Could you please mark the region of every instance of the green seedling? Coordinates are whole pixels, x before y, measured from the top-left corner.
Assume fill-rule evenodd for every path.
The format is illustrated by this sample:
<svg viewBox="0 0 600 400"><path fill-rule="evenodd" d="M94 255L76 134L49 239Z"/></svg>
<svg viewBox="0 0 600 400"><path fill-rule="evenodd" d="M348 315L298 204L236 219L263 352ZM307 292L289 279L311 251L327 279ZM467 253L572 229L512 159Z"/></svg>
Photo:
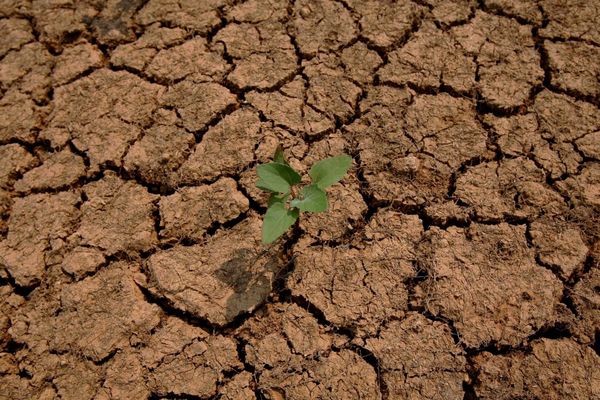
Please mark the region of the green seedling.
<svg viewBox="0 0 600 400"><path fill-rule="evenodd" d="M326 189L342 179L351 165L353 159L347 155L343 155L327 158L316 162L311 168L309 173L312 183L297 190L295 186L301 182L302 178L285 160L282 149L277 148L272 162L260 165L256 168L259 179L256 186L261 189L271 193L268 203L268 208L263 220L262 235L262 240L265 244L273 242L287 231L297 220L301 212L323 212L327 210L328 204Z"/></svg>

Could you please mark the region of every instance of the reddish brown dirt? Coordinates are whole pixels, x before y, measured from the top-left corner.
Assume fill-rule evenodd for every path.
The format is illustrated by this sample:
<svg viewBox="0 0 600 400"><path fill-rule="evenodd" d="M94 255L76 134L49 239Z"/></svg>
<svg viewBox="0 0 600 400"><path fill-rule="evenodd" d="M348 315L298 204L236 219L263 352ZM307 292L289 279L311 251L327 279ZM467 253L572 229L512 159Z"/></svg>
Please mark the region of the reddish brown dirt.
<svg viewBox="0 0 600 400"><path fill-rule="evenodd" d="M600 400L600 1L587 0L0 0L0 399L126 400L153 399L292 400L315 399L532 399ZM266 195L256 188L255 165L269 160L280 144L293 167L305 174L316 160L346 152L355 163L341 183L331 188L328 213L305 216L275 245L260 244L261 216L266 210Z"/></svg>

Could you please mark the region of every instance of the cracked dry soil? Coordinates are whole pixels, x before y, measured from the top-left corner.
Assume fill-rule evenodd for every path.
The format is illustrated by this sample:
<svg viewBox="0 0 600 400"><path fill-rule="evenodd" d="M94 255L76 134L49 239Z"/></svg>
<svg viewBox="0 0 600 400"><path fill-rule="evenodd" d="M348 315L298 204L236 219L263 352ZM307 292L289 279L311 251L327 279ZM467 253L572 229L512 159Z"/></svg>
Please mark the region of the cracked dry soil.
<svg viewBox="0 0 600 400"><path fill-rule="evenodd" d="M229 400L376 399L600 399L600 0L0 0L0 399L216 399ZM255 165L268 161L280 143L294 168L304 172L318 159L347 152L355 163L343 182L331 189L330 212L302 217L298 225L273 247L260 245L261 217L267 200L255 187Z"/></svg>

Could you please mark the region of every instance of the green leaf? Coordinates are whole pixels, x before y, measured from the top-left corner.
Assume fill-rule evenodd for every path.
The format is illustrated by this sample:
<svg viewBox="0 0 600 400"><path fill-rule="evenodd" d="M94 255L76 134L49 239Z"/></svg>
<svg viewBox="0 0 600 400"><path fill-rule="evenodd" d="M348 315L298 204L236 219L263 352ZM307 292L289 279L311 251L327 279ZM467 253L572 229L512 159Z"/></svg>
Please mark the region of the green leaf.
<svg viewBox="0 0 600 400"><path fill-rule="evenodd" d="M268 201L268 207L271 207L273 204L278 202L281 203L285 204L288 198L289 198L289 194L281 195L275 194L277 193L272 193Z"/></svg>
<svg viewBox="0 0 600 400"><path fill-rule="evenodd" d="M275 152L273 159L274 162L283 164L288 165L289 165L285 159L282 147L279 144Z"/></svg>
<svg viewBox="0 0 600 400"><path fill-rule="evenodd" d="M343 178L352 163L352 158L347 155L342 155L324 159L315 163L310 170L309 174L312 179L313 183L319 186L319 188L324 189L334 184Z"/></svg>
<svg viewBox="0 0 600 400"><path fill-rule="evenodd" d="M327 197L326 193L315 184L311 184L303 188L300 194L301 198L292 200L290 204L292 208L293 207L297 208L301 211L316 212L322 212L327 210L328 204Z"/></svg>
<svg viewBox="0 0 600 400"><path fill-rule="evenodd" d="M262 233L262 241L266 244L274 241L287 231L287 229L293 225L299 216L299 211L296 209L287 209L284 204L280 202L277 202L268 208L263 220Z"/></svg>
<svg viewBox="0 0 600 400"><path fill-rule="evenodd" d="M272 162L273 163L262 164L257 167L257 173L260 178L256 185L258 188L276 193L289 193L291 185L295 185L301 181L300 175L290 167L284 164Z"/></svg>

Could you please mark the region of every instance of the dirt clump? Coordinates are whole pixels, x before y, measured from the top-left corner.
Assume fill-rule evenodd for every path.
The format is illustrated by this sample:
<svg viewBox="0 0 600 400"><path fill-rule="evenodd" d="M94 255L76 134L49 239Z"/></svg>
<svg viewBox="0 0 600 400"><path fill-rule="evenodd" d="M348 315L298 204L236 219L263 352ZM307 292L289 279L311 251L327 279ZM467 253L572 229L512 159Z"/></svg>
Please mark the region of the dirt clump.
<svg viewBox="0 0 600 400"><path fill-rule="evenodd" d="M506 355L495 355L485 352L475 358L476 365L480 368L479 383L474 387L478 397L484 399L538 398L559 399L576 399L587 398L591 399L600 396L599 375L600 357L589 347L581 346L568 339L541 339L532 343L532 350L530 354L525 354L518 352Z"/></svg>
<svg viewBox="0 0 600 400"><path fill-rule="evenodd" d="M579 317L576 323L576 334L579 341L586 344L593 344L597 342L598 330L600 323L600 271L598 268L598 261L596 261L596 266L583 276L579 282L574 286L573 291L569 293L573 301Z"/></svg>
<svg viewBox="0 0 600 400"><path fill-rule="evenodd" d="M366 241L351 247L344 246L332 247L314 245L295 248L295 269L288 282L293 296L301 296L319 309L327 320L335 325L351 329L361 336L373 334L382 322L391 318L402 318L407 310L408 293L407 280L417 275L413 265L416 256L414 246L419 242L423 230L421 222L418 217L404 215L390 211L383 211L375 215L366 229Z"/></svg>
<svg viewBox="0 0 600 400"><path fill-rule="evenodd" d="M80 213L76 206L80 199L78 194L70 192L62 192L57 194L35 194L25 197L15 199L8 222L8 233L6 239L0 243L0 253L2 266L19 286L30 287L40 283L44 276L46 266L52 263L54 256L64 253L68 237L77 226Z"/></svg>
<svg viewBox="0 0 600 400"><path fill-rule="evenodd" d="M462 93L471 93L475 87L476 65L472 57L468 56L460 47L454 38L436 27L433 23L425 22L404 46L390 53L388 63L378 71L381 82L390 82L396 84L411 84L426 90L436 89L444 85Z"/></svg>
<svg viewBox="0 0 600 400"><path fill-rule="evenodd" d="M81 43L64 49L60 56L58 56L52 74L52 78L54 85L60 85L68 83L79 76L91 70L102 67L104 63L104 57L101 51L95 46L86 42Z"/></svg>
<svg viewBox="0 0 600 400"><path fill-rule="evenodd" d="M294 3L293 18L293 24L297 44L301 53L306 56L314 56L319 52L326 52L338 49L351 42L353 38L357 35L357 27L350 13L343 4L336 2L324 0L302 0Z"/></svg>
<svg viewBox="0 0 600 400"><path fill-rule="evenodd" d="M0 100L0 143L6 143L13 141L22 141L28 143L32 143L35 141L36 131L41 125L41 117L39 108L36 105L27 95L21 93L16 90L11 90L4 95Z"/></svg>
<svg viewBox="0 0 600 400"><path fill-rule="evenodd" d="M583 96L598 97L600 94L600 84L597 77L600 73L600 50L597 46L593 46L583 43L575 43L571 42L561 43L546 42L545 47L548 54L549 66L551 70L551 83L564 91L577 93Z"/></svg>
<svg viewBox="0 0 600 400"><path fill-rule="evenodd" d="M149 257L147 262L148 280L145 284L154 296L163 299L172 307L195 317L204 319L215 325L225 325L233 321L240 313L249 312L264 302L271 291L275 276L282 266L275 252L261 249L258 243L260 236L260 223L258 217L252 217L229 229L220 230L204 243L191 246L178 245L170 249L158 252Z"/></svg>
<svg viewBox="0 0 600 400"><path fill-rule="evenodd" d="M347 3L359 16L358 22L361 29L361 36L365 37L368 42L379 48L386 48L396 44L406 37L417 23L418 23L423 12L423 7L406 0L395 2L361 1L354 0Z"/></svg>
<svg viewBox="0 0 600 400"><path fill-rule="evenodd" d="M467 100L456 98L446 94L434 96L426 95L413 96L410 92L392 88L383 88L376 91L371 91L361 105L362 117L348 127L353 140L357 142L364 178L368 182L371 195L378 201L392 201L403 206L416 206L443 199L448 192L453 168L458 168L462 163L481 157L486 157L488 153L486 146L487 134L476 120L474 105ZM398 101L398 96L402 96L402 102Z"/></svg>
<svg viewBox="0 0 600 400"><path fill-rule="evenodd" d="M559 317L563 309L559 303L562 295L562 286L559 280L548 270L536 264L533 251L528 247L525 235L525 226L514 226L503 223L496 225L485 225L473 224L468 229L451 227L446 230L431 228L420 247L419 264L427 272L427 279L418 285L416 294L420 305L433 315L454 321L460 342L471 348L477 348L493 344L517 346L526 341L528 337L541 328L553 324ZM514 265L520 266L515 270Z"/></svg>
<svg viewBox="0 0 600 400"><path fill-rule="evenodd" d="M157 96L164 91L159 85L151 84L128 72L116 72L106 69L100 69L85 77L74 82L57 88L54 94L55 107L49 116L49 127L67 131L74 146L88 157L91 169L96 170L105 164L120 166L121 160L131 143L140 136L140 128L150 123L152 113L157 107Z"/></svg>
<svg viewBox="0 0 600 400"><path fill-rule="evenodd" d="M477 11L474 18L466 25L452 28L451 32L462 48L470 55L477 55L477 60L479 80L479 89L483 98L490 106L502 110L519 107L528 99L531 91L542 83L544 76L544 72L540 66L540 55L535 49L530 27L518 23L514 20L499 17L479 11Z"/></svg>
<svg viewBox="0 0 600 400"><path fill-rule="evenodd" d="M161 223L165 225L159 234L164 237L174 237L180 240L198 240L202 239L207 230L212 227L215 223L222 224L236 218L242 213L248 211L249 203L247 198L237 190L235 181L230 178L222 178L213 184L194 187L182 188L172 195L163 197L160 202Z"/></svg>
<svg viewBox="0 0 600 400"><path fill-rule="evenodd" d="M147 184L156 186L163 191L171 190L178 184L177 171L189 156L196 142L194 135L178 125L178 118L175 112L160 108L154 116L155 122L151 127L142 130L143 137L135 142L129 149L123 160L123 166L127 171Z"/></svg>
<svg viewBox="0 0 600 400"><path fill-rule="evenodd" d="M544 171L537 167L533 161L523 158L515 158L498 161L487 162L468 169L463 175L459 176L456 182L455 196L462 201L472 207L477 218L482 221L500 221L506 218L520 220L534 218L543 213L557 214L566 211L566 206L561 195L546 184Z"/></svg>
<svg viewBox="0 0 600 400"><path fill-rule="evenodd" d="M293 75L297 68L297 61L294 47L284 25L278 22L270 21L257 24L251 23L231 24L219 32L215 38L215 43L222 43L228 55L234 59L235 67L228 75L228 80L238 87L243 89L252 88L267 89L273 87Z"/></svg>
<svg viewBox="0 0 600 400"><path fill-rule="evenodd" d="M465 22L474 14L477 3L475 0L426 0L424 3L428 5L431 10L431 14L437 22L445 26L450 26Z"/></svg>
<svg viewBox="0 0 600 400"><path fill-rule="evenodd" d="M24 19L12 18L4 18L0 20L0 30L5 33L0 40L0 56L3 57L11 50L17 50L22 46L34 40L34 37L31 31L31 27L28 21Z"/></svg>
<svg viewBox="0 0 600 400"><path fill-rule="evenodd" d="M83 191L87 199L81 206L82 216L77 231L68 239L73 246L93 247L99 249L109 255L121 252L129 253L137 251L149 250L157 241L157 235L154 229L154 221L152 217L155 207L156 196L149 193L142 187L131 182L124 181L111 172L107 172L103 179L88 184L83 187Z"/></svg>
<svg viewBox="0 0 600 400"><path fill-rule="evenodd" d="M564 7L564 3L559 0L544 0L541 5L548 20L547 26L540 30L540 34L545 37L565 40L576 39L586 40L596 45L600 45L600 30L596 22L599 8L595 2L590 2L583 0L576 0L569 3L569 7Z"/></svg>
<svg viewBox="0 0 600 400"><path fill-rule="evenodd" d="M346 348L335 350L331 347L336 343L343 346L347 339L335 335L321 327L307 311L293 304L289 305L283 304L268 308L260 313L254 321L240 327L240 333L247 341L245 348L246 359L260 373L257 383L257 392L269 398L305 399L312 396L322 397L332 394L350 397L359 397L378 399L381 395L377 386L377 378L375 370L355 352Z"/></svg>
<svg viewBox="0 0 600 400"><path fill-rule="evenodd" d="M462 399L464 395L463 382L469 381L466 372L466 360L462 351L458 345L454 343L450 330L446 325L440 322L430 321L418 313L410 313L403 321L392 321L382 329L377 337L367 339L366 346L379 360L383 378L389 391L388 396L395 398Z"/></svg>
<svg viewBox="0 0 600 400"><path fill-rule="evenodd" d="M177 171L178 181L183 184L196 184L206 181L212 181L220 175L232 175L242 172L253 161L255 148L261 137L261 122L258 115L249 109L244 109L237 110L223 118L219 123L212 127L204 134L201 142L195 148L193 152ZM228 141L235 137L236 146L231 146Z"/></svg>
<svg viewBox="0 0 600 400"><path fill-rule="evenodd" d="M83 158L66 149L49 156L41 165L26 172L21 179L15 182L14 189L18 192L24 193L37 190L58 189L62 187L67 187L75 182L81 177L85 175L85 167Z"/></svg>
<svg viewBox="0 0 600 400"><path fill-rule="evenodd" d="M276 126L280 126L293 132L298 132L310 136L319 135L334 128L334 123L319 111L304 102L304 99L307 95L307 83L302 77L298 77L275 92L251 92L246 95L248 102L258 109L269 119L273 121Z"/></svg>
<svg viewBox="0 0 600 400"><path fill-rule="evenodd" d="M187 1L181 2L170 0L150 0L143 6L135 16L135 20L140 24L146 26L159 22L167 26L182 28L197 33L206 33L211 29L218 25L220 21L218 8L226 4L225 0L212 0L205 2L199 2Z"/></svg>

